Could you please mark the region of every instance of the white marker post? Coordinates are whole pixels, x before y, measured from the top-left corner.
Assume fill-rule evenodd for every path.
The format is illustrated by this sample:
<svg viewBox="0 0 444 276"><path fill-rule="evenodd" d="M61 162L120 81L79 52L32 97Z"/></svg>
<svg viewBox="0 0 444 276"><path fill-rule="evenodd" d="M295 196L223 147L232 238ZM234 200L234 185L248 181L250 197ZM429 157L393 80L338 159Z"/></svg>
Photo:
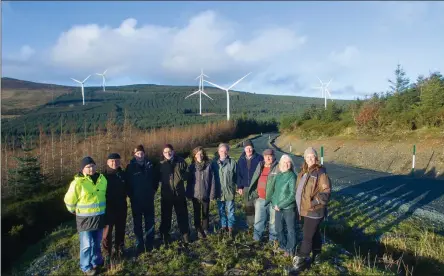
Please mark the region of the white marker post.
<svg viewBox="0 0 444 276"><path fill-rule="evenodd" d="M292 146L290 142L289 148L290 154L292 151Z"/></svg>
<svg viewBox="0 0 444 276"><path fill-rule="evenodd" d="M414 173L415 165L416 148L416 145L413 145L413 151L412 164L412 168L411 172L412 174Z"/></svg>
<svg viewBox="0 0 444 276"><path fill-rule="evenodd" d="M321 165L323 165L324 155L324 149L322 145L321 147Z"/></svg>

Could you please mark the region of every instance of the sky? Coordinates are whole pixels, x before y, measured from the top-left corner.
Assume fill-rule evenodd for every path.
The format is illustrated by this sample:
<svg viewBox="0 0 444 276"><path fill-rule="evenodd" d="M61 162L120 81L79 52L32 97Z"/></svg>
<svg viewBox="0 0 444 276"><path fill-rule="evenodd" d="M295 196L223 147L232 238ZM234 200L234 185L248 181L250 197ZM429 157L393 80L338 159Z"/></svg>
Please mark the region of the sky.
<svg viewBox="0 0 444 276"><path fill-rule="evenodd" d="M94 74L107 70L107 85L122 85L138 83L148 83L168 85L198 85L196 78L202 69L211 82L227 87L246 74L252 73L233 88L237 90L268 94L321 97L318 77L326 83L332 78L329 88L333 98L352 99L389 90L388 79L392 78L397 64L401 64L412 82L420 75L436 71L444 72L444 2L354 2L350 1L294 2L284 1L236 2L232 1L194 2L138 2L120 1L2 2L2 76L32 81L76 86L70 78L81 80L94 73L85 85L97 86L101 85L101 77Z"/></svg>

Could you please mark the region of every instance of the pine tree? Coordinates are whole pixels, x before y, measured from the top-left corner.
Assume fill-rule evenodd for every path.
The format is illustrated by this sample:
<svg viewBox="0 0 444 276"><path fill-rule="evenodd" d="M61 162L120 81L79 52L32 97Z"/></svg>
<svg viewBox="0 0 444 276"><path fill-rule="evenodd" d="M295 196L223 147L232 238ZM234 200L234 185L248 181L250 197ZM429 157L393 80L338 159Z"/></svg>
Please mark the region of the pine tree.
<svg viewBox="0 0 444 276"><path fill-rule="evenodd" d="M397 67L394 72L395 74L395 80L391 80L389 79L388 81L390 84L391 93L396 95L401 93L408 89L410 81L408 77L406 77L406 74L404 70L399 63L398 65L397 63Z"/></svg>
<svg viewBox="0 0 444 276"><path fill-rule="evenodd" d="M18 157L14 157L17 162L17 167L10 170L10 175L11 177L9 181L12 185L14 191L14 195L18 198L21 199L28 196L32 193L40 190L44 182L44 179L41 170L40 163L38 157L32 155L32 150L34 150L30 147L29 142L27 137L22 137L22 143L21 147L24 155Z"/></svg>

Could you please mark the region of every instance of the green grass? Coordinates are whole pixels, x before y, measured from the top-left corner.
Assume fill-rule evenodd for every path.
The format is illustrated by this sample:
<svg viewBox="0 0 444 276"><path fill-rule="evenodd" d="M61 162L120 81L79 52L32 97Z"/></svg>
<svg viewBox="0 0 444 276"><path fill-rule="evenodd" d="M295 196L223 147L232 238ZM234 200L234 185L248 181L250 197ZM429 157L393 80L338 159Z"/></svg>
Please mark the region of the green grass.
<svg viewBox="0 0 444 276"><path fill-rule="evenodd" d="M401 271L405 274L424 275L444 274L444 228L436 225L431 221L414 216L410 216L399 213L392 213L381 216L385 209L381 207L376 207L361 201L343 196L336 195L330 203L330 219L324 225L326 234L349 250L368 253L367 261L372 260L376 266L396 272Z"/></svg>

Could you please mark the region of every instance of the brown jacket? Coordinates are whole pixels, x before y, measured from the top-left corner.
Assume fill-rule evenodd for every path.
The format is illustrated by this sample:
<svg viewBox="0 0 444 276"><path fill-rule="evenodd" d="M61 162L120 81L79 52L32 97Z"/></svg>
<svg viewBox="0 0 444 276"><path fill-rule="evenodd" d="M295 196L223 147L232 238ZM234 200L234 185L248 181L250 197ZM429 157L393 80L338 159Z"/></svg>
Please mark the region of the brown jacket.
<svg viewBox="0 0 444 276"><path fill-rule="evenodd" d="M327 204L329 200L331 191L331 183L325 168L320 165L316 165L309 169L308 175L305 181L304 186L301 197L301 210L299 215L303 216L324 217L326 212ZM303 174L302 172L298 173L295 187L296 191Z"/></svg>

